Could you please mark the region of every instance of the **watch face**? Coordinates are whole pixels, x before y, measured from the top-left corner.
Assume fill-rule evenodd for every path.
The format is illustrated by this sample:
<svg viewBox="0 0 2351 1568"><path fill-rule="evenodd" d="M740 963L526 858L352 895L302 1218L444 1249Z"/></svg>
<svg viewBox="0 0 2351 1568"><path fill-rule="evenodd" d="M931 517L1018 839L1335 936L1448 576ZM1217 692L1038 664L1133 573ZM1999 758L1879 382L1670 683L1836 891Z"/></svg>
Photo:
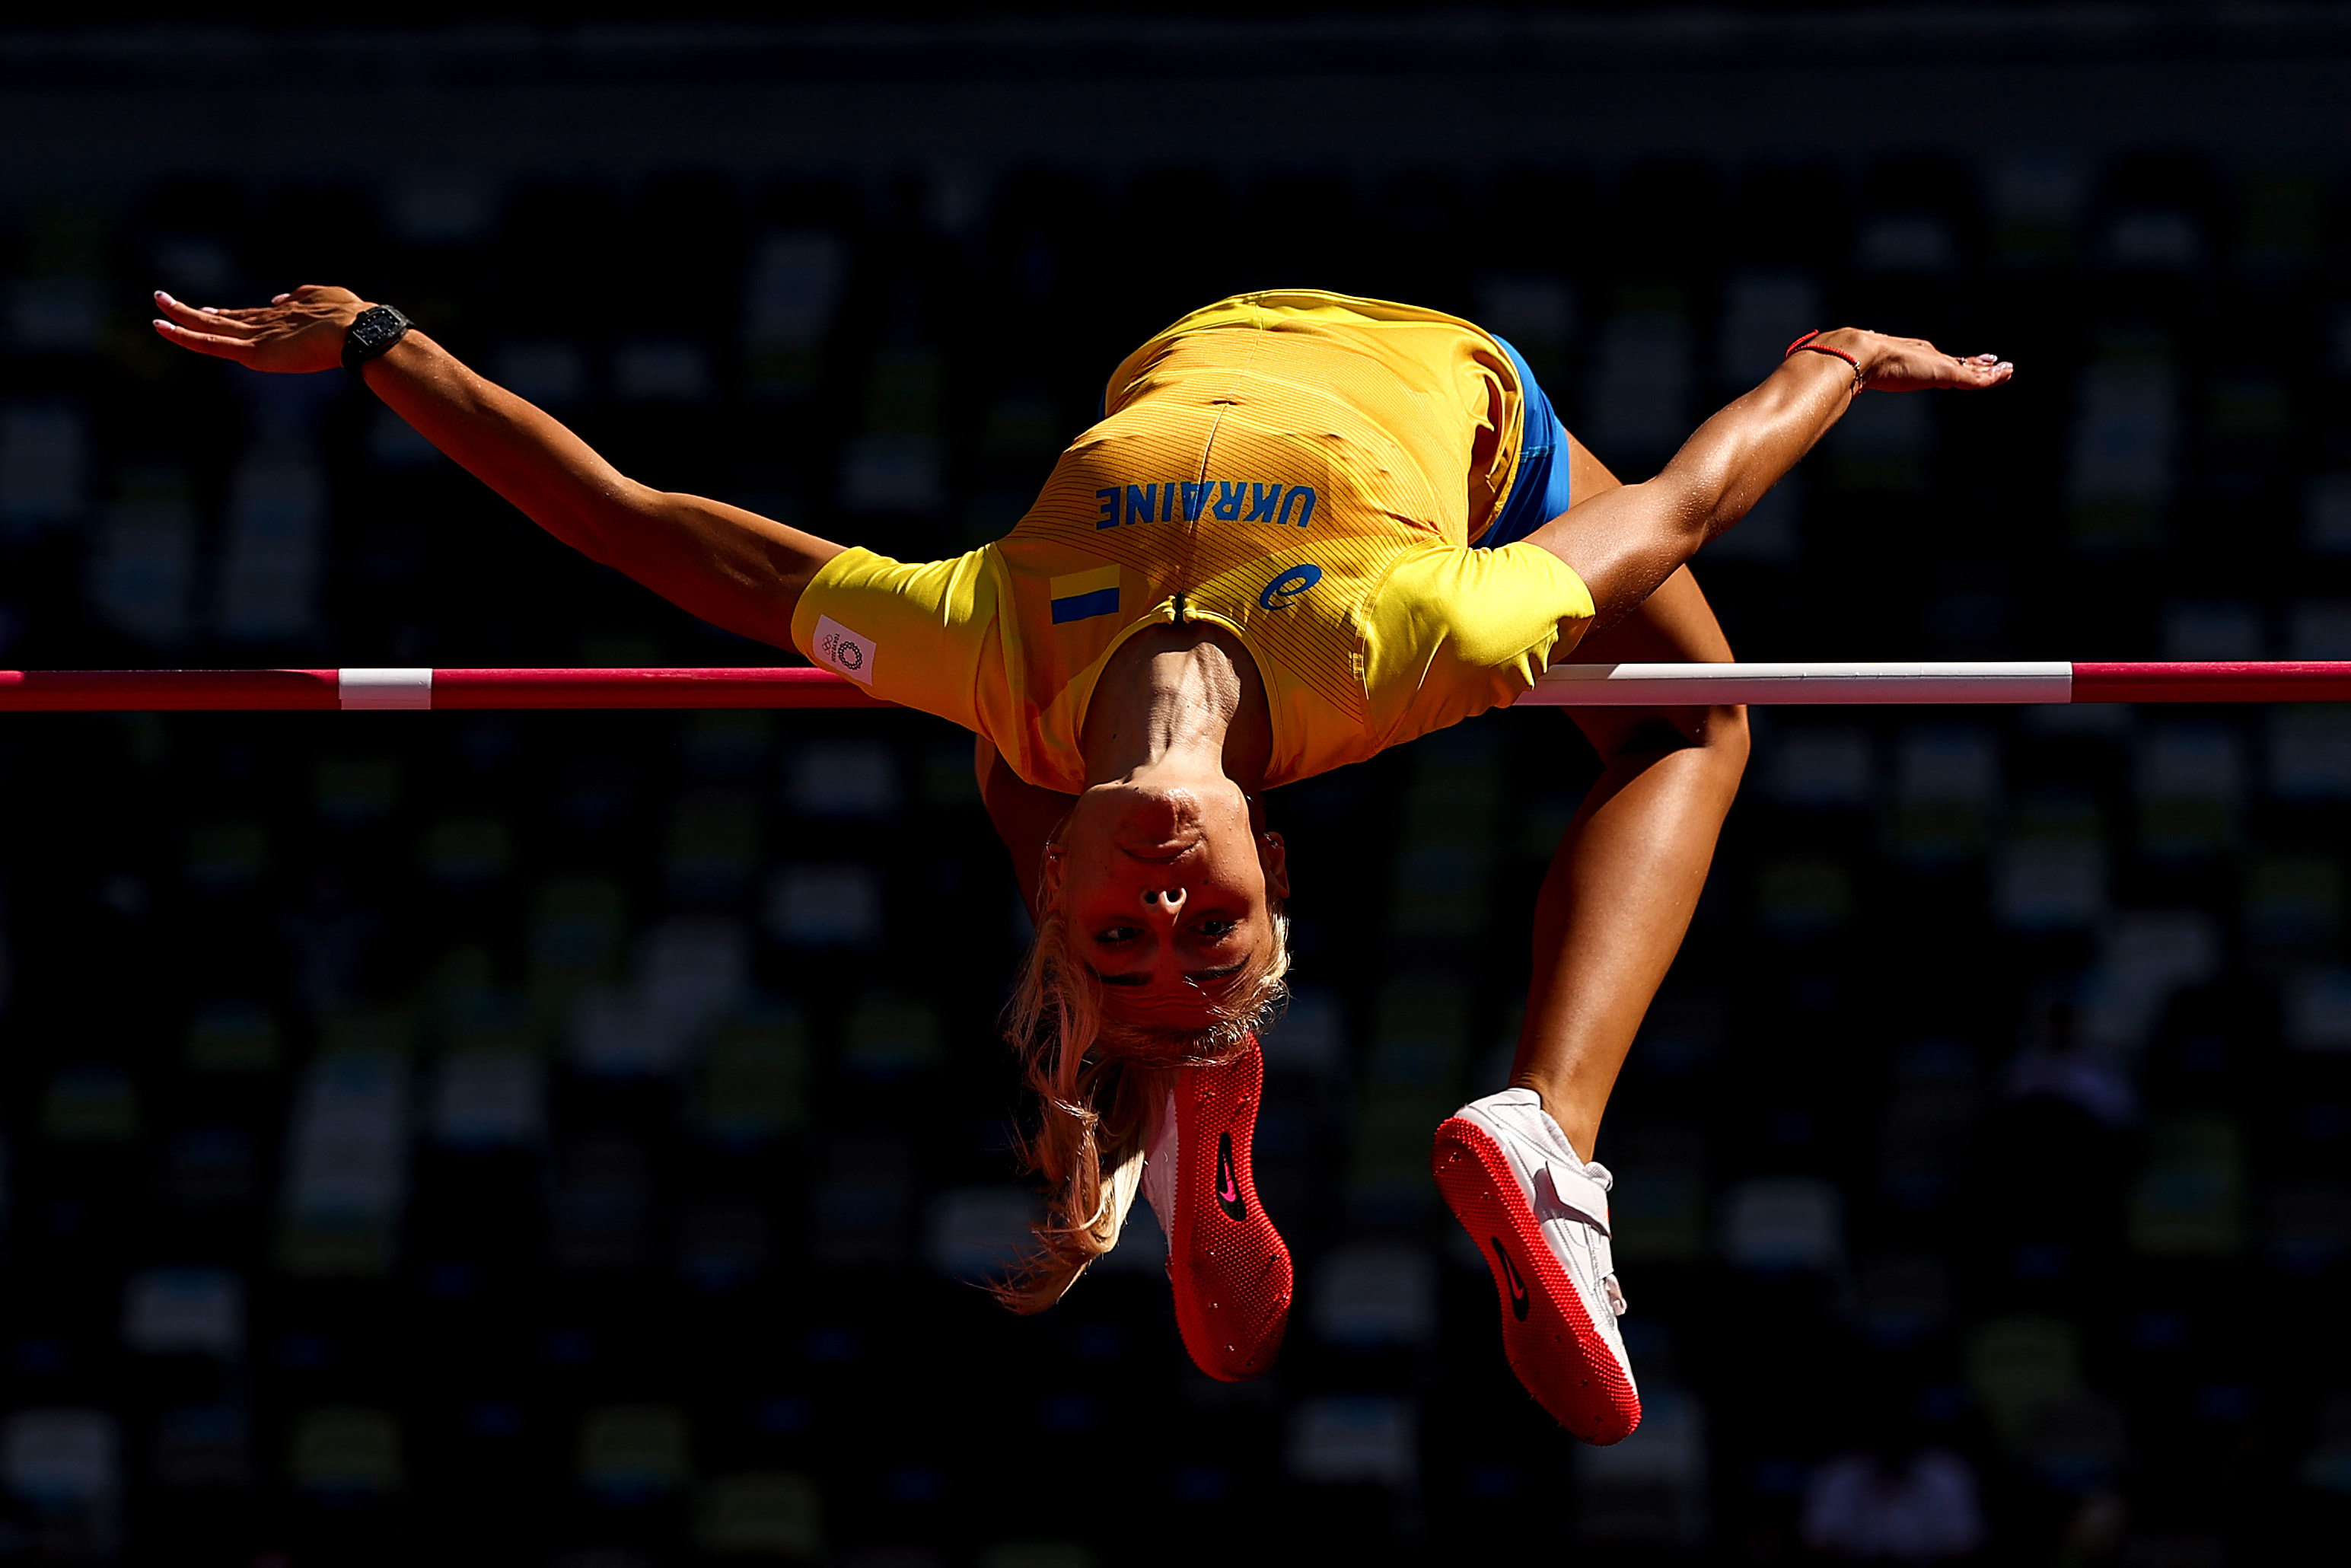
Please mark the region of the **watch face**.
<svg viewBox="0 0 2351 1568"><path fill-rule="evenodd" d="M346 335L346 362L357 362L382 350L399 339L406 330L408 323L399 313L387 307L372 307L357 317Z"/></svg>

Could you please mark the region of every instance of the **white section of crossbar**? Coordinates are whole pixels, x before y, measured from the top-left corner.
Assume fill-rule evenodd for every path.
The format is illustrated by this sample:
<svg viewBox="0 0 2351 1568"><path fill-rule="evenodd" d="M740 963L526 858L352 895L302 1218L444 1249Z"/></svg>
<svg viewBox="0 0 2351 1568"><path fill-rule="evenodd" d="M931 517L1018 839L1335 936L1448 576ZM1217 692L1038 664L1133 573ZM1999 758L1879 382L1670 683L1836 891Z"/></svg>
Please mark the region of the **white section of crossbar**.
<svg viewBox="0 0 2351 1568"><path fill-rule="evenodd" d="M2073 665L2067 661L1941 663L1800 663L1562 664L1547 669L1516 706L1807 705L2063 704L2072 700Z"/></svg>
<svg viewBox="0 0 2351 1568"><path fill-rule="evenodd" d="M337 671L340 705L343 710L430 710L433 706L434 669L427 667L344 668Z"/></svg>

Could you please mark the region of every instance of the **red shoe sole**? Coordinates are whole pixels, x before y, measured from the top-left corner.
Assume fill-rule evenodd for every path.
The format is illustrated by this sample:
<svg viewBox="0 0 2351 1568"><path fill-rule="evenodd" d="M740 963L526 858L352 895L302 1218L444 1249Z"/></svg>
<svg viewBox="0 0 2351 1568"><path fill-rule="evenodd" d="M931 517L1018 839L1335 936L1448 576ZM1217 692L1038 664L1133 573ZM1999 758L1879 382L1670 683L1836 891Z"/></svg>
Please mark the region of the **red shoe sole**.
<svg viewBox="0 0 2351 1568"><path fill-rule="evenodd" d="M1176 1090L1178 1140L1176 1196L1169 1268L1178 1325L1186 1351L1202 1372L1222 1382L1253 1379L1270 1367L1283 1338L1293 1286L1291 1260L1281 1238L1260 1207L1254 1186L1251 1155L1255 1118L1261 1098L1262 1058L1256 1049L1222 1067L1185 1069L1178 1075Z"/></svg>
<svg viewBox="0 0 2351 1568"><path fill-rule="evenodd" d="M1616 1443L1636 1429L1642 1415L1637 1394L1590 1317L1580 1293L1547 1242L1500 1145L1483 1127L1454 1116L1439 1125L1432 1152L1432 1174L1449 1207L1484 1256L1497 1289L1506 1358L1523 1386L1573 1435L1595 1446Z"/></svg>

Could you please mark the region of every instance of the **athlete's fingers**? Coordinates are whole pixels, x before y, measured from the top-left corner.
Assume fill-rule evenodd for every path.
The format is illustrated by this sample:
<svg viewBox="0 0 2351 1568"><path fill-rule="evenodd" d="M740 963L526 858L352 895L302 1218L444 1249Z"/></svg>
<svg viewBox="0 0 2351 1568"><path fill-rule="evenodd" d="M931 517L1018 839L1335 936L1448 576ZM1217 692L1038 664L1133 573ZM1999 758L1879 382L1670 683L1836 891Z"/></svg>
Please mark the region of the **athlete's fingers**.
<svg viewBox="0 0 2351 1568"><path fill-rule="evenodd" d="M157 307L172 323L193 331L239 337L251 337L262 329L260 326L238 321L223 313L192 307L177 300L165 292L156 291L155 298Z"/></svg>
<svg viewBox="0 0 2351 1568"><path fill-rule="evenodd" d="M167 340L197 352L249 363L255 347L246 340L198 331L159 317L153 319L154 329Z"/></svg>
<svg viewBox="0 0 2351 1568"><path fill-rule="evenodd" d="M1923 340L1896 340L1916 354L1896 354L1872 382L1893 390L1915 390L1936 387L1979 389L1999 384L2013 376L2013 364L1991 352L1967 356L1945 353Z"/></svg>
<svg viewBox="0 0 2351 1568"><path fill-rule="evenodd" d="M152 323L158 333L167 340L198 352L242 360L250 357L254 345L244 340L200 331L161 318L155 318Z"/></svg>
<svg viewBox="0 0 2351 1568"><path fill-rule="evenodd" d="M1988 364L1971 361L1959 366L1958 374L1949 384L1967 389L1978 389L1998 385L2012 378L2014 368L2011 362L1997 361Z"/></svg>
<svg viewBox="0 0 2351 1568"><path fill-rule="evenodd" d="M1890 365L1871 376L1867 384L1873 391L1905 392L1929 390L1980 390L2001 384L2013 377L2014 365L2002 360L1988 365L1979 361L1944 360L1916 369Z"/></svg>
<svg viewBox="0 0 2351 1568"><path fill-rule="evenodd" d="M193 331L246 339L257 334L259 328L232 321L175 302L159 305L160 314L175 324Z"/></svg>
<svg viewBox="0 0 2351 1568"><path fill-rule="evenodd" d="M1963 389L1981 388L1998 384L2012 376L2013 366L2004 361L1997 361L1988 364L1973 361L1962 361L1952 366L1948 373L1929 379L1922 379L1914 383L1920 386L1944 386Z"/></svg>

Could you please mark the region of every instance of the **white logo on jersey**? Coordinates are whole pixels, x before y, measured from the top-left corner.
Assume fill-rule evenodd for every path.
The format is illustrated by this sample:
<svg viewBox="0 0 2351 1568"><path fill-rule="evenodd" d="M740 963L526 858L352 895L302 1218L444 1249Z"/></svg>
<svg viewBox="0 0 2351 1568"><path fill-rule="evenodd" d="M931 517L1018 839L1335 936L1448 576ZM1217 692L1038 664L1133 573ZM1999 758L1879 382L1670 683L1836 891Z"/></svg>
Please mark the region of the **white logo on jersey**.
<svg viewBox="0 0 2351 1568"><path fill-rule="evenodd" d="M861 684L872 685L875 643L846 628L828 617L820 616L813 638L813 654L820 663Z"/></svg>

